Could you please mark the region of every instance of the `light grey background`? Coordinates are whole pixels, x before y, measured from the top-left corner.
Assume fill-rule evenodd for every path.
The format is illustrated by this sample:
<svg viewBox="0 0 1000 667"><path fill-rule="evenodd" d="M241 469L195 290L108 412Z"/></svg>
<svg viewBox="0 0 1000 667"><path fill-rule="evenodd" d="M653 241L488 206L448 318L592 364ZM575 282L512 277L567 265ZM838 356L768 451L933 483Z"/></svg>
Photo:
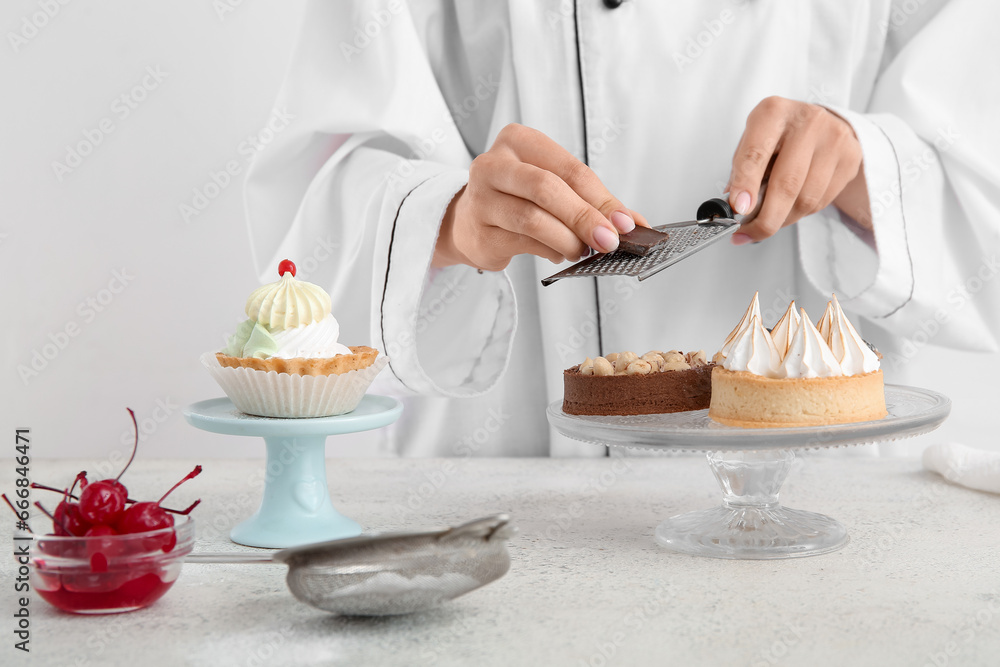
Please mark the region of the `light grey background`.
<svg viewBox="0 0 1000 667"><path fill-rule="evenodd" d="M237 0L189 3L118 0L98 3L7 0L0 9L0 80L4 94L0 132L0 262L4 268L3 290L5 373L0 399L4 436L12 440L14 427L31 427L34 455L114 459L129 450L131 427L124 406L135 409L144 429L141 457L263 457L262 441L206 434L188 426L179 412L183 405L222 394L196 360L202 352L218 348L242 316L242 303L258 282L251 266L241 198L247 139L264 129L296 36L304 2L254 3ZM911 444L914 454L926 443L949 439L1000 452L994 429L1000 357L925 347L912 360L917 383L952 396L955 411L943 430ZM194 204L194 190L203 191L231 160L241 173L186 222L179 207ZM364 435L328 442L329 455L364 456L385 455ZM102 139L74 170L59 177L52 163L66 162L68 148L99 135ZM37 374L23 381L17 366L29 367L47 345L51 357ZM134 110L118 98L131 96Z"/></svg>

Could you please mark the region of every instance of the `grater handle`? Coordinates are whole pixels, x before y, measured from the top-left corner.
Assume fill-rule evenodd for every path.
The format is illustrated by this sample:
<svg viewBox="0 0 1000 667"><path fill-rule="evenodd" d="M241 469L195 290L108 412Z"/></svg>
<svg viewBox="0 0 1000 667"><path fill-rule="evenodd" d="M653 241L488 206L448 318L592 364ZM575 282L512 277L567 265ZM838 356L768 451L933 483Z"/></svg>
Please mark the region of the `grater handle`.
<svg viewBox="0 0 1000 667"><path fill-rule="evenodd" d="M712 198L702 203L697 209L696 218L699 221L709 221L717 218L728 219L735 219L736 214L726 199L720 198Z"/></svg>
<svg viewBox="0 0 1000 667"><path fill-rule="evenodd" d="M759 212L763 204L768 182L766 178L762 182L758 195L756 207L747 216L742 216L734 211L730 205L727 198L712 198L702 203L697 210L696 218L699 222L712 220L717 218L733 220L741 224L745 224L751 221Z"/></svg>

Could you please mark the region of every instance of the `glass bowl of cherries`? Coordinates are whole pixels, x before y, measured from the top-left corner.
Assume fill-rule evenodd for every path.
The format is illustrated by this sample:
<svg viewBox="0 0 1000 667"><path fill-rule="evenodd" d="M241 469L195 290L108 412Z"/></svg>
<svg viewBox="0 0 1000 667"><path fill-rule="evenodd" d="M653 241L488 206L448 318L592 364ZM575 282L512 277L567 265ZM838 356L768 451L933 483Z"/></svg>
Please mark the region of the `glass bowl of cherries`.
<svg viewBox="0 0 1000 667"><path fill-rule="evenodd" d="M127 488L118 480L134 459L138 441L138 429L131 458L117 478L88 482L84 471L79 473L69 489L60 489L34 483L31 487L61 493L62 499L52 514L40 503L34 504L53 521L53 534L35 536L31 551L31 586L43 599L63 611L81 614L101 614L131 611L148 606L164 595L178 578L185 556L191 552L195 535L195 522L188 515L200 501L183 510L174 510L161 506L164 499L178 486L202 472L199 465L155 502L138 502L129 498ZM73 494L78 484L80 488L79 497Z"/></svg>

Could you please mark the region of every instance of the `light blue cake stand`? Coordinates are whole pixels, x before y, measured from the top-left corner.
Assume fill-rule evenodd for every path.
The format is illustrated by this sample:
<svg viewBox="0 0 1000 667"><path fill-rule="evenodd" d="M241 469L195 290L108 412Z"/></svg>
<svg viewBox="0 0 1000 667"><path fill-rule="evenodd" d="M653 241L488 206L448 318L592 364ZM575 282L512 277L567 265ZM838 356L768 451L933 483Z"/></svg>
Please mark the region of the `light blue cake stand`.
<svg viewBox="0 0 1000 667"><path fill-rule="evenodd" d="M227 397L196 402L184 410L184 417L192 425L203 430L221 434L264 437L267 451L265 485L260 506L254 515L231 530L230 537L234 542L251 547L282 548L360 535L363 529L357 522L338 513L331 503L326 477L325 444L327 436L359 432L384 427L396 421L402 412L402 404L394 398L367 394L353 412L342 415L319 418L285 419L252 416L238 411Z"/></svg>

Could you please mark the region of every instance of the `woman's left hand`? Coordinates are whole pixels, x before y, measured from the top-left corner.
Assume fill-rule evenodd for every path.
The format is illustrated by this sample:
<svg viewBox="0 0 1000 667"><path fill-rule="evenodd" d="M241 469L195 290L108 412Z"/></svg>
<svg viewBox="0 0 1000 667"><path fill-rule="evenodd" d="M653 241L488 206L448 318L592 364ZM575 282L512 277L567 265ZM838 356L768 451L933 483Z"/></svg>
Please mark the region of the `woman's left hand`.
<svg viewBox="0 0 1000 667"><path fill-rule="evenodd" d="M764 202L757 216L732 236L733 243L739 245L766 239L783 227L835 203L843 209L868 208L861 148L852 128L845 120L820 106L774 96L762 100L749 115L744 133L735 152L730 180L729 201L738 213L745 214L755 209L761 183L769 164L773 160ZM853 214L861 225L870 226L870 216Z"/></svg>

